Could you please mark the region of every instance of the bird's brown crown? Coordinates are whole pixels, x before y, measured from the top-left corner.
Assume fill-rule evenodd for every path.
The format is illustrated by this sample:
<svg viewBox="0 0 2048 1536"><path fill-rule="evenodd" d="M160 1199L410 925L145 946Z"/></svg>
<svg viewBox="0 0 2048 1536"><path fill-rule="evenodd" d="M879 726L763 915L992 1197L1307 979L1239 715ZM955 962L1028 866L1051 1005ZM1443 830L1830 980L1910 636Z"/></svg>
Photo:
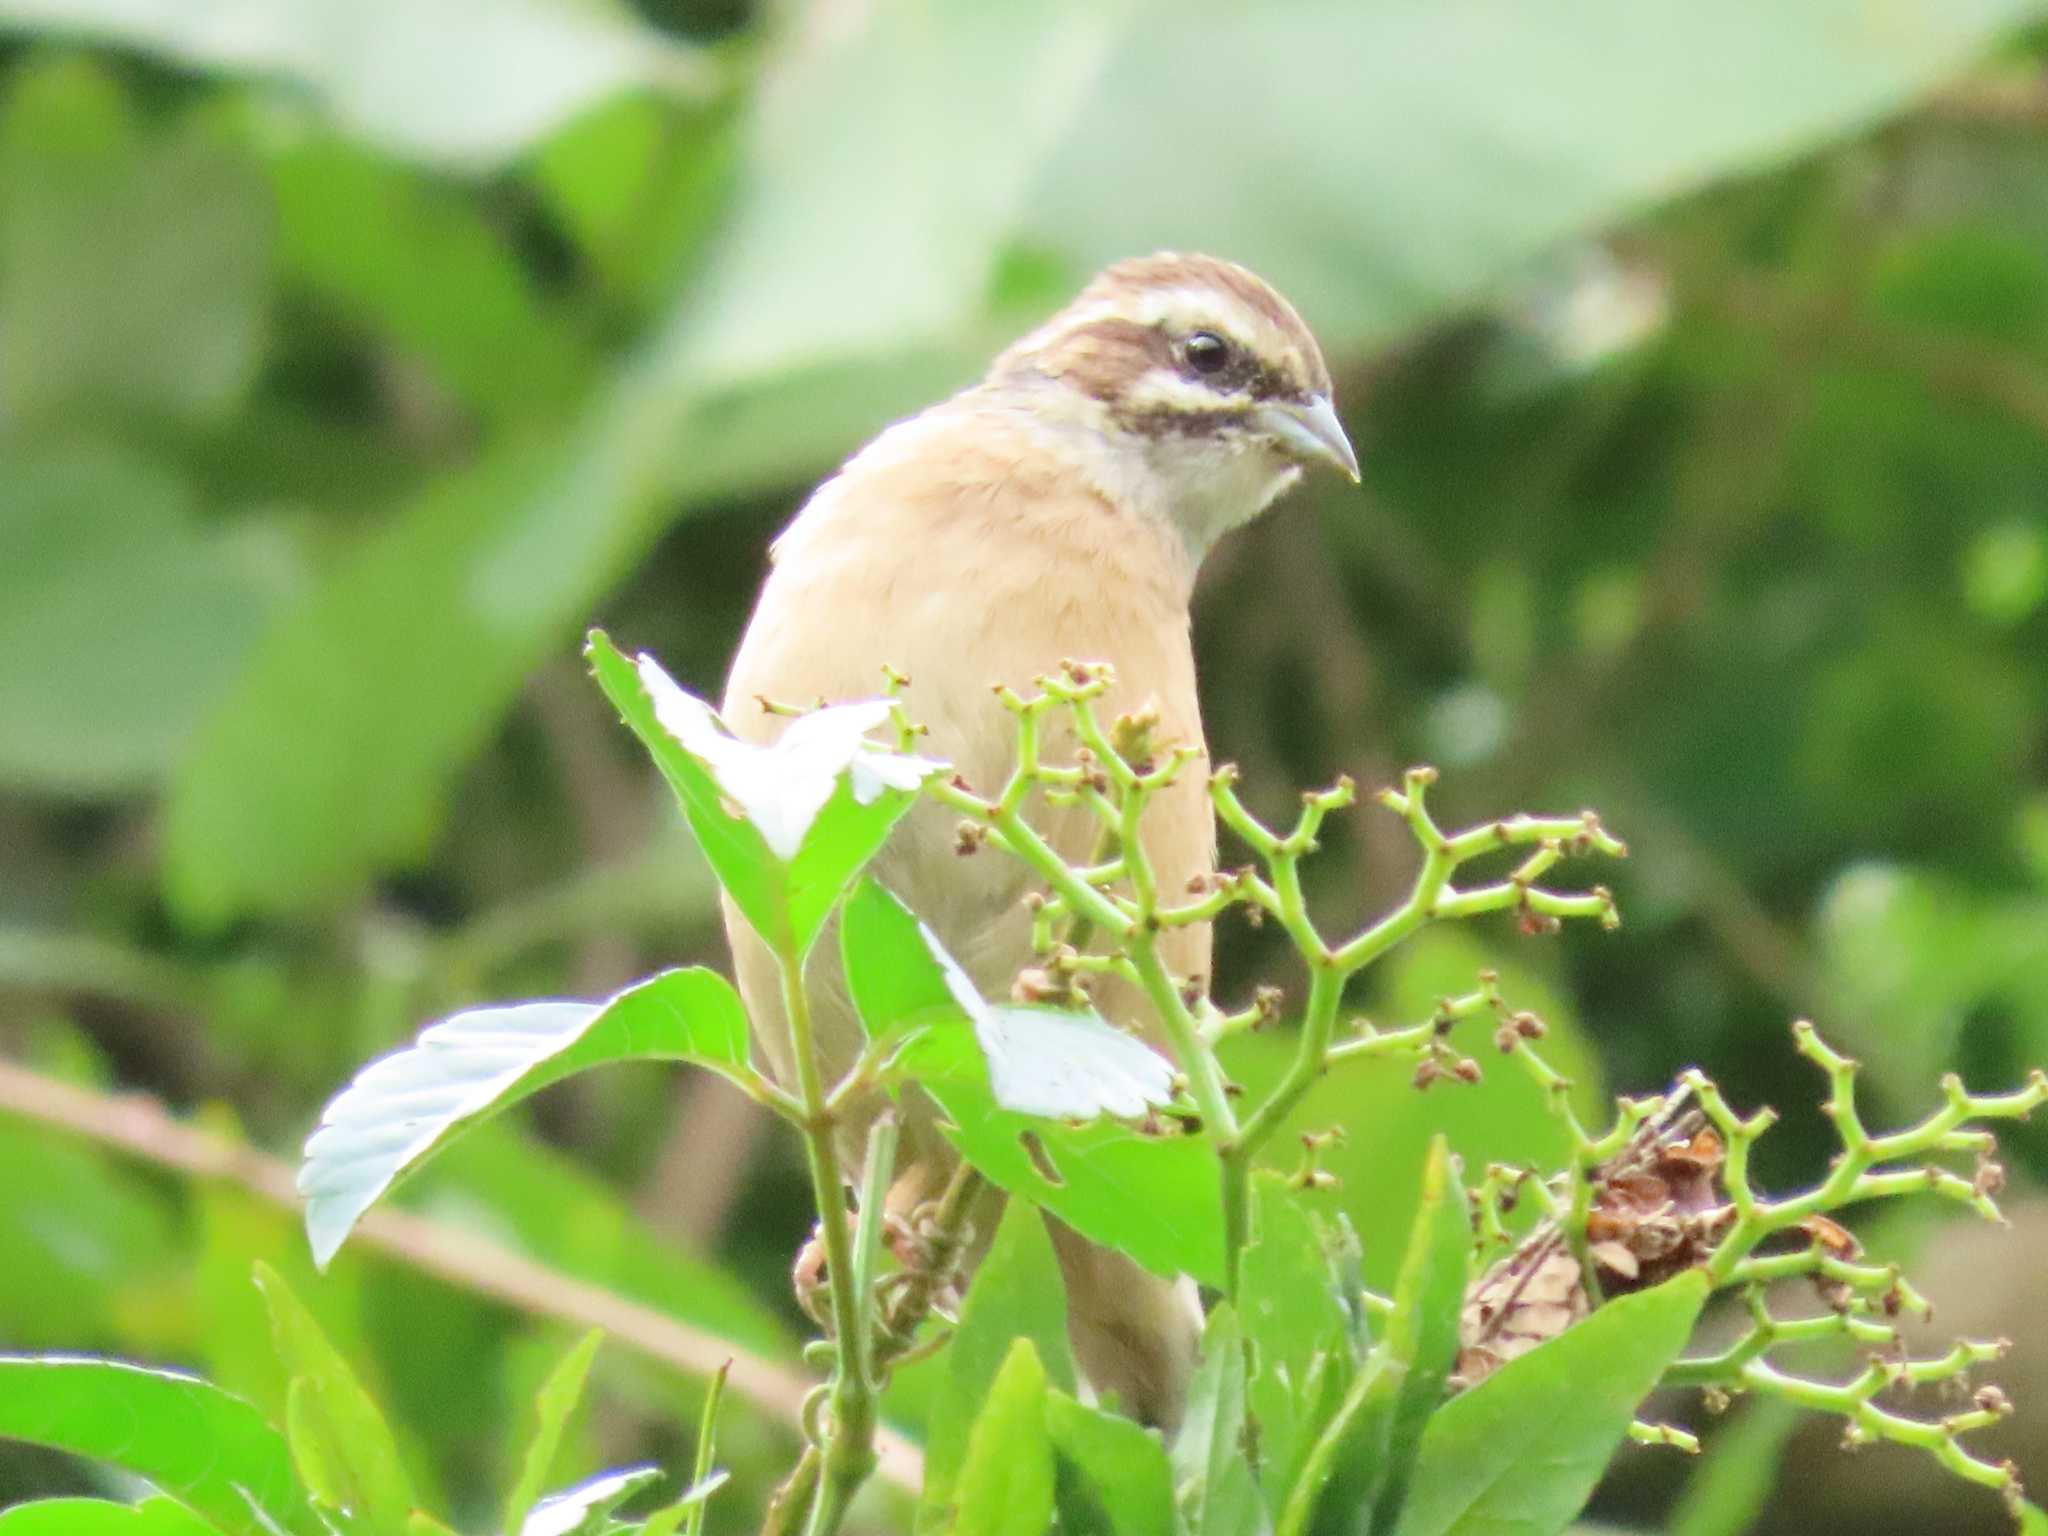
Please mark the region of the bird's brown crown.
<svg viewBox="0 0 2048 1536"><path fill-rule="evenodd" d="M1011 383L1033 375L1058 381L1106 407L1120 425L1149 434L1206 432L1241 421L1262 403L1302 401L1331 392L1330 375L1316 341L1294 308L1264 281L1242 266L1209 256L1162 253L1113 264L1093 279L1071 304L1002 354L990 370L990 383Z"/></svg>

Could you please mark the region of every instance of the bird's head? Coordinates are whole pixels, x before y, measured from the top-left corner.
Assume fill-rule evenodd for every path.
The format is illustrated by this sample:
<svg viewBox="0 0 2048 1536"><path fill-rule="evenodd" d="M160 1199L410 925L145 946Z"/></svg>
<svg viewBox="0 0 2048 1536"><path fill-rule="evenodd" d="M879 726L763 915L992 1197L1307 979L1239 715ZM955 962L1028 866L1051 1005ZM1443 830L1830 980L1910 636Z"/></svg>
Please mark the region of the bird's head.
<svg viewBox="0 0 2048 1536"><path fill-rule="evenodd" d="M986 382L994 390L1024 392L1034 413L1062 418L1105 443L1104 477L1141 478L1199 555L1222 531L1250 519L1297 480L1305 466L1322 464L1358 480L1358 461L1333 406L1330 374L1316 341L1292 305L1244 267L1212 257L1163 253L1118 263L1101 272L1072 303L998 357Z"/></svg>

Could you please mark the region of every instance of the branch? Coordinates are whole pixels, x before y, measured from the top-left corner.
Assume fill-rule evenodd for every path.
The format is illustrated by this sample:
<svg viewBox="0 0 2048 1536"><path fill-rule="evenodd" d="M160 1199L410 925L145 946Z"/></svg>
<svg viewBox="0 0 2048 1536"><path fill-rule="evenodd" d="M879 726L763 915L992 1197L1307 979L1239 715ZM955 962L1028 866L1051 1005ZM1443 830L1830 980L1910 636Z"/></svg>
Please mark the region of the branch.
<svg viewBox="0 0 2048 1536"><path fill-rule="evenodd" d="M623 1296L551 1269L471 1231L460 1231L403 1210L383 1205L364 1214L351 1240L464 1290L539 1317L600 1329L649 1358L696 1377L709 1378L730 1361L729 1385L767 1415L800 1429L803 1403L814 1384L804 1373L742 1350L730 1342ZM0 1111L52 1127L193 1178L232 1185L282 1210L297 1211L300 1205L290 1165L245 1145L181 1122L147 1095L102 1095L0 1060ZM884 1428L875 1436L881 1473L913 1493L922 1485L922 1455L915 1446Z"/></svg>

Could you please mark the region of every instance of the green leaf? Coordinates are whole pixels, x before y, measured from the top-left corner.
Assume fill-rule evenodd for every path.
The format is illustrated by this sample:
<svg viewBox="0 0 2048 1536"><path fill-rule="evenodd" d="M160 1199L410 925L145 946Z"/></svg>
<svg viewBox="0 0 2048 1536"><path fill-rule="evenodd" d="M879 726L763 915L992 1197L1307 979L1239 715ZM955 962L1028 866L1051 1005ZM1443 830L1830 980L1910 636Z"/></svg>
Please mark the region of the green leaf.
<svg viewBox="0 0 2048 1536"><path fill-rule="evenodd" d="M78 1497L48 1499L14 1505L0 1512L0 1536L218 1536L218 1530L175 1501L161 1497L149 1498L134 1506L98 1499Z"/></svg>
<svg viewBox="0 0 2048 1536"><path fill-rule="evenodd" d="M287 1443L248 1403L194 1378L106 1360L0 1356L0 1437L22 1440L109 1463L148 1480L230 1536L317 1536L323 1528L298 1489Z"/></svg>
<svg viewBox="0 0 2048 1536"><path fill-rule="evenodd" d="M2037 13L2031 0L1916 0L1874 30L1861 0L1821 0L1792 10L1768 0L1700 7L1685 0L1597 0L1560 19L1506 0L1446 10L1299 0L1249 9L1225 0L1180 5L1067 3L1025 10L904 1L867 7L858 23L786 48L754 102L744 191L678 345L693 371L707 377L762 376L831 356L882 355L901 338L963 334L979 319L1005 252L1044 253L1073 282L1104 262L1165 246L1228 252L1274 278L1316 324L1327 350L1346 351L1467 301L1558 243L1713 177L1859 128L1919 96ZM1665 84L1670 58L1729 88L1694 94L1674 113ZM1191 202L1177 169L1204 166L1209 195ZM1246 75L1245 58L1293 60L1292 69ZM862 110L883 81L893 110ZM1499 116L1506 98L1518 102L1511 136ZM1197 104L1221 99L1238 109L1203 113ZM823 224L836 238L821 245L806 234Z"/></svg>
<svg viewBox="0 0 2048 1536"><path fill-rule="evenodd" d="M1133 18L1165 13L1129 0L1069 0L1028 8L992 7L965 0L909 4L898 2L867 9L857 22L782 52L756 96L745 156L745 196L729 218L677 347L691 373L716 379L759 377L830 357L886 352L905 341L957 334L974 315L1009 234L1025 218L1041 160L1073 121L1119 39L1158 36L1159 26L1131 26ZM805 230L833 228L832 260L806 245ZM886 113L867 109L882 81L892 106ZM1153 249L1157 238L1147 236L1120 254Z"/></svg>
<svg viewBox="0 0 2048 1536"><path fill-rule="evenodd" d="M1665 1536L1745 1536L1768 1506L1777 1487L1785 1446L1805 1416L1797 1406L1781 1398L1753 1397L1731 1424L1715 1434L1665 1521ZM2048 1536L2047 1528L2027 1536Z"/></svg>
<svg viewBox="0 0 2048 1536"><path fill-rule="evenodd" d="M1248 1409L1256 1425L1263 1483L1276 1506L1292 1486L1333 1383L1340 1393L1354 1366L1355 1321L1333 1262L1331 1239L1307 1204L1279 1173L1262 1169L1252 1178L1252 1239L1244 1251L1238 1311L1255 1362L1247 1386Z"/></svg>
<svg viewBox="0 0 2048 1536"><path fill-rule="evenodd" d="M553 1368L534 1398L535 1428L522 1459L520 1474L506 1503L502 1526L507 1533L520 1530L551 1477L569 1419L579 1403L592 1361L605 1338L602 1329L593 1329L584 1335Z"/></svg>
<svg viewBox="0 0 2048 1536"><path fill-rule="evenodd" d="M644 1466L605 1473L553 1494L537 1503L517 1530L517 1536L605 1536L614 1529L612 1515L619 1505L658 1481L662 1474L658 1467Z"/></svg>
<svg viewBox="0 0 2048 1536"><path fill-rule="evenodd" d="M1090 1407L1055 1389L1045 1396L1045 1422L1056 1458L1056 1502L1063 1536L1176 1536L1176 1517L1172 1469L1156 1435L1127 1417Z"/></svg>
<svg viewBox="0 0 2048 1536"><path fill-rule="evenodd" d="M1648 1291L1616 1299L1553 1340L1509 1363L1438 1411L1426 1430L1397 1536L1557 1536L1581 1510L1639 1406L1686 1343L1708 1292L1706 1277L1695 1270Z"/></svg>
<svg viewBox="0 0 2048 1536"><path fill-rule="evenodd" d="M287 1401L287 1428L295 1465L313 1498L348 1521L362 1520L370 1531L400 1530L417 1502L388 1423L354 1373L280 1275L267 1264L257 1264L254 1279L269 1308L276 1347L292 1378Z"/></svg>
<svg viewBox="0 0 2048 1536"><path fill-rule="evenodd" d="M895 1060L898 1073L913 1079L946 1112L948 1135L980 1172L1014 1196L1029 1198L1093 1241L1118 1249L1161 1276L1189 1274L1205 1284L1222 1285L1224 1266L1218 1166L1210 1139L1170 1123L1156 1133L1107 1117L1074 1125L1003 1110L990 1088L988 1060L973 1032L962 1024L940 1022L909 1041Z"/></svg>
<svg viewBox="0 0 2048 1536"><path fill-rule="evenodd" d="M247 910L314 910L350 896L373 869L420 860L431 844L453 768L485 741L494 721L589 591L614 578L640 546L623 522L565 530L533 503L536 485L555 487L562 468L562 439L532 430L425 486L347 554L316 591L267 633L180 763L163 816L165 894L183 920L214 927Z"/></svg>
<svg viewBox="0 0 2048 1536"><path fill-rule="evenodd" d="M938 959L941 950L923 923L872 875L863 876L842 906L840 933L843 967L848 990L863 1028L871 1039L880 1039L920 1018L955 1014L961 1007L944 964Z"/></svg>
<svg viewBox="0 0 2048 1536"><path fill-rule="evenodd" d="M154 52L187 69L242 72L291 83L344 127L386 151L459 168L483 169L511 158L582 111L624 90L655 87L696 95L710 88L712 76L699 55L617 8L551 0L479 8L462 0L359 0L340 16L309 0L254 0L231 27L183 0L0 0L0 31L46 30Z"/></svg>
<svg viewBox="0 0 2048 1536"><path fill-rule="evenodd" d="M1061 1272L1040 1213L1024 1200L1009 1200L991 1248L977 1268L962 1308L960 1325L944 1353L945 1378L929 1422L925 1454L925 1481L915 1528L921 1533L951 1529L962 1469L968 1453L969 1428L989 1394L1014 1340L1029 1339L1045 1377L1064 1390L1073 1391L1077 1376L1067 1335L1065 1290Z"/></svg>
<svg viewBox="0 0 2048 1536"><path fill-rule="evenodd" d="M593 673L673 789L705 854L733 902L768 946L780 955L804 956L849 884L875 854L937 764L887 751L866 738L890 722L890 707L882 700L818 709L793 720L773 746L757 747L732 737L709 707L681 689L649 655L627 661L601 632L592 631L587 649Z"/></svg>
<svg viewBox="0 0 2048 1536"><path fill-rule="evenodd" d="M1047 1374L1029 1337L1015 1339L973 1424L958 1482L957 1517L950 1529L958 1536L1044 1536L1054 1512L1055 1465L1046 1425Z"/></svg>
<svg viewBox="0 0 2048 1536"><path fill-rule="evenodd" d="M0 720L0 781L72 797L121 793L151 786L174 765L204 713L225 692L266 620L271 598L246 550L200 526L192 490L180 477L149 460L110 445L80 442L46 447L16 443L0 450Z"/></svg>
<svg viewBox="0 0 2048 1536"><path fill-rule="evenodd" d="M894 1058L890 1076L916 1081L944 1110L964 1155L1002 1188L1035 1201L1087 1236L1116 1247L1165 1276L1186 1272L1216 1284L1222 1275L1222 1238L1216 1164L1206 1141L1198 1136L1146 1131L1104 1116L1138 1116L1173 1099L1171 1068L1161 1056L1093 1015L986 1003L936 938L898 899L871 877L862 881L845 904L841 935L846 982L867 1033L879 1038L913 1027L915 1032Z"/></svg>
<svg viewBox="0 0 2048 1536"><path fill-rule="evenodd" d="M1102 1115L1134 1119L1174 1101L1173 1070L1165 1058L1091 1011L988 1003L931 930L872 877L863 880L849 899L841 936L845 975L864 1027L871 1037L883 1037L923 1017L927 1031L941 1035L964 1017L986 1062L991 1093L1001 1109L1062 1120L1086 1120Z"/></svg>
<svg viewBox="0 0 2048 1536"><path fill-rule="evenodd" d="M2018 1519L2020 1536L2048 1536L2048 1513L2031 1500L2023 1500L2020 1505Z"/></svg>
<svg viewBox="0 0 2048 1536"><path fill-rule="evenodd" d="M572 1074L622 1060L687 1061L707 1066L741 1083L751 1082L745 1012L730 984L708 970L692 968L662 972L599 1003L554 1000L467 1010L427 1028L414 1045L371 1062L325 1109L320 1126L309 1139L297 1185L306 1201L306 1226L317 1262L325 1265L365 1210L401 1175L451 1136Z"/></svg>
<svg viewBox="0 0 2048 1536"><path fill-rule="evenodd" d="M0 1118L0 1217L0 1328L15 1346L76 1349L134 1335L120 1323L147 1290L168 1283L178 1287L183 1266L169 1192L154 1186L148 1178L93 1149L54 1137L44 1124Z"/></svg>
<svg viewBox="0 0 2048 1536"><path fill-rule="evenodd" d="M0 395L11 418L43 419L65 406L84 410L134 409L176 417L217 417L242 397L254 377L265 339L271 235L268 199L254 157L196 120L162 134L145 132L132 117L119 89L95 63L71 57L33 62L15 79L0 119Z"/></svg>
<svg viewBox="0 0 2048 1536"><path fill-rule="evenodd" d="M354 144L318 135L289 144L270 161L279 214L281 258L289 280L350 321L370 328L428 366L436 380L496 423L570 406L593 367L584 345L543 298L506 238L459 188L426 180Z"/></svg>
<svg viewBox="0 0 2048 1536"><path fill-rule="evenodd" d="M1253 1473L1247 1438L1245 1349L1242 1332L1228 1303L1210 1313L1203 1339L1203 1354L1190 1387L1185 1416L1172 1447L1171 1457L1188 1536L1261 1536L1270 1529L1265 1503Z"/></svg>
<svg viewBox="0 0 2048 1536"><path fill-rule="evenodd" d="M1373 1470L1372 1527L1379 1531L1392 1531L1406 1498L1408 1482L1428 1422L1443 1404L1446 1386L1458 1354L1462 1313L1472 1250L1471 1217L1447 1141L1440 1136L1432 1142L1411 1238L1394 1290L1394 1310L1385 1323L1377 1349L1384 1352L1395 1385L1390 1418L1383 1431L1375 1426L1366 1445Z"/></svg>
<svg viewBox="0 0 2048 1536"><path fill-rule="evenodd" d="M1393 1310L1363 1371L1353 1379L1335 1413L1323 1424L1294 1481L1287 1485L1279 1528L1283 1536L1304 1532L1325 1536L1392 1528L1405 1498L1408 1477L1427 1421L1443 1402L1447 1380L1456 1360L1471 1247L1470 1218L1446 1140L1432 1141L1409 1241L1394 1289Z"/></svg>

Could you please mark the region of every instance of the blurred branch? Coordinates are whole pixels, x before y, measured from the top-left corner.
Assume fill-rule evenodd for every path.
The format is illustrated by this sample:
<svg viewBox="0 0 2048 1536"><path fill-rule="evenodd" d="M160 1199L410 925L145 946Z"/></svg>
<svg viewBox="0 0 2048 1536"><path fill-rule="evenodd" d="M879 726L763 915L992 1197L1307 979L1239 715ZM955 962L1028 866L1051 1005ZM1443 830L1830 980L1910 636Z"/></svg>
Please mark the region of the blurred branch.
<svg viewBox="0 0 2048 1536"><path fill-rule="evenodd" d="M613 1292L552 1270L475 1232L457 1230L403 1210L385 1207L367 1212L356 1229L354 1240L455 1286L527 1313L604 1331L644 1355L695 1377L709 1377L730 1361L729 1385L769 1415L799 1428L803 1401L815 1383L798 1371L748 1353L729 1342ZM229 1183L285 1210L300 1206L290 1165L233 1140L178 1121L153 1099L142 1095L105 1096L0 1060L0 1110L199 1179ZM881 1473L912 1491L922 1482L922 1453L906 1440L882 1428L875 1437Z"/></svg>
<svg viewBox="0 0 2048 1536"><path fill-rule="evenodd" d="M195 967L86 934L0 926L0 991L28 991L91 995L145 1009L169 1013L190 1013L204 1010L212 998L208 977Z"/></svg>
<svg viewBox="0 0 2048 1536"><path fill-rule="evenodd" d="M1935 120L1967 126L2029 131L2048 130L2048 78L2031 69L2021 72L2011 71L1965 81L1932 97L1925 108Z"/></svg>
<svg viewBox="0 0 2048 1536"><path fill-rule="evenodd" d="M1779 341L1806 351L1820 351L1867 366L1921 376L1945 393L1961 395L2001 408L2029 427L2048 434L2048 373L2023 354L1986 343L1959 338L1954 332L1892 319L1874 321L1865 313L1848 314L1826 295L1809 296L1781 282L1745 275L1728 279L1714 303L1726 318L1771 331Z"/></svg>

